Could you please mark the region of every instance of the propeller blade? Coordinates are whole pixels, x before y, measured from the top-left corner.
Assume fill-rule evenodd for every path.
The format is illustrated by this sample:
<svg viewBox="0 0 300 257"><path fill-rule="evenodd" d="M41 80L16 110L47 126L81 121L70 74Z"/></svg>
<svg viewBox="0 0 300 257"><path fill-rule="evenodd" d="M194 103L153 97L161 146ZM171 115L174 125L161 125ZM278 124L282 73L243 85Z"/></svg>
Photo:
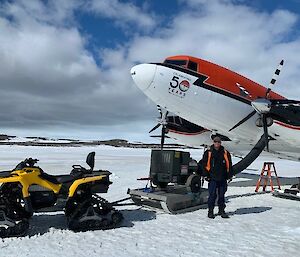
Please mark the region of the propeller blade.
<svg viewBox="0 0 300 257"><path fill-rule="evenodd" d="M164 111L163 113L162 111L161 122L163 123L167 123L167 115L170 113L168 111Z"/></svg>
<svg viewBox="0 0 300 257"><path fill-rule="evenodd" d="M232 127L229 131L231 131L239 126L245 122L249 119L254 115L256 114L256 111L255 110L253 111L240 121Z"/></svg>
<svg viewBox="0 0 300 257"><path fill-rule="evenodd" d="M168 123L168 116L169 112L165 109L160 107L160 105L157 105L157 108L160 114L160 119L158 124L149 131L149 133L153 132L155 130L161 126L162 126L161 135L161 150L163 150L163 147L165 140L166 135L165 135L167 131L166 132L166 127Z"/></svg>
<svg viewBox="0 0 300 257"><path fill-rule="evenodd" d="M160 114L160 118L162 118L162 110L160 106L161 105L157 105L157 108Z"/></svg>
<svg viewBox="0 0 300 257"><path fill-rule="evenodd" d="M278 99L274 100L271 100L272 107L299 107L300 105L300 101L296 100L284 99Z"/></svg>
<svg viewBox="0 0 300 257"><path fill-rule="evenodd" d="M165 130L166 130L165 126L162 126L161 142L161 150L163 150L163 146L165 141Z"/></svg>
<svg viewBox="0 0 300 257"><path fill-rule="evenodd" d="M161 126L161 124L159 123L148 132L150 133L152 132Z"/></svg>
<svg viewBox="0 0 300 257"><path fill-rule="evenodd" d="M161 138L161 135L152 135L149 137L156 138ZM165 135L165 138L171 138L169 136Z"/></svg>
<svg viewBox="0 0 300 257"><path fill-rule="evenodd" d="M267 90L265 96L265 98L269 98L270 90L271 92L271 87L275 85L276 82L282 68L284 63L284 59L283 61L282 59L278 66L274 74L273 75L271 80L269 84L269 88Z"/></svg>
<svg viewBox="0 0 300 257"><path fill-rule="evenodd" d="M269 153L269 140L268 129L267 122L267 118L265 114L262 115L263 124L264 134L266 145L267 150Z"/></svg>

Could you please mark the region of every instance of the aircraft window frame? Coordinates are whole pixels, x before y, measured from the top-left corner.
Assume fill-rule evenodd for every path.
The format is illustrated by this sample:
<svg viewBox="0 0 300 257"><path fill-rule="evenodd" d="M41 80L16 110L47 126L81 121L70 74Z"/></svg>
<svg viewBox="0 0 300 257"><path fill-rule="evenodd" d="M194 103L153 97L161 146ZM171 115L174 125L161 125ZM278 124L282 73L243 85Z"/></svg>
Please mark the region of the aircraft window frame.
<svg viewBox="0 0 300 257"><path fill-rule="evenodd" d="M166 59L164 62L164 63L178 66L186 67L187 66L187 62L189 61L185 60L171 59Z"/></svg>
<svg viewBox="0 0 300 257"><path fill-rule="evenodd" d="M198 63L191 61L189 61L187 65L187 68L196 72L198 71Z"/></svg>

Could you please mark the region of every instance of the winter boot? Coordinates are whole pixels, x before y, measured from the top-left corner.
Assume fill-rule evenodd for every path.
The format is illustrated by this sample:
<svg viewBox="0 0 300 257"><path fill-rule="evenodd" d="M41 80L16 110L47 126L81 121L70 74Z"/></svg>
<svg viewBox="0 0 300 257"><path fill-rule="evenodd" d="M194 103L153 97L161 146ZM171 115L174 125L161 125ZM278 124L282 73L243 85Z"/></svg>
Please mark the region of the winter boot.
<svg viewBox="0 0 300 257"><path fill-rule="evenodd" d="M213 212L213 208L209 208L208 213L208 218L213 219L215 218L215 216Z"/></svg>
<svg viewBox="0 0 300 257"><path fill-rule="evenodd" d="M219 210L218 215L219 215L223 218L229 218L229 216L225 211L225 207L219 207Z"/></svg>

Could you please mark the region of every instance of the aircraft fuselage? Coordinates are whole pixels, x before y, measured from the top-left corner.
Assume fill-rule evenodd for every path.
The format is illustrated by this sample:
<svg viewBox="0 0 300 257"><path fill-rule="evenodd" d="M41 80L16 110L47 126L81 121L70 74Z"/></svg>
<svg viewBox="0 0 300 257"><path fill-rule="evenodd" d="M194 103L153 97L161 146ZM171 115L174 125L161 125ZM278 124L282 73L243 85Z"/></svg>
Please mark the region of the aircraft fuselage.
<svg viewBox="0 0 300 257"><path fill-rule="evenodd" d="M173 65L172 60L184 59L182 55L168 58L169 62L162 63L142 64L133 67L131 71L133 79L139 88L154 102L169 111L185 119L190 122L206 128L211 133L216 133L221 134L231 139L232 143L236 144L245 142L249 144L255 144L263 133L263 129L255 124L260 116L258 113L254 115L242 125L229 132L233 125L253 111L251 104L255 99L264 97L267 89L260 85L234 72L215 64L199 59L191 57L186 61L191 60L194 64L190 70L187 66ZM299 153L300 137L300 127L296 124L278 119L274 119L273 125L269 127L269 135L276 140L269 142L274 151L282 150L282 145L277 142L285 142L289 147L286 152L295 152ZM269 99L285 99L284 97L271 91ZM204 142L210 139L206 136Z"/></svg>

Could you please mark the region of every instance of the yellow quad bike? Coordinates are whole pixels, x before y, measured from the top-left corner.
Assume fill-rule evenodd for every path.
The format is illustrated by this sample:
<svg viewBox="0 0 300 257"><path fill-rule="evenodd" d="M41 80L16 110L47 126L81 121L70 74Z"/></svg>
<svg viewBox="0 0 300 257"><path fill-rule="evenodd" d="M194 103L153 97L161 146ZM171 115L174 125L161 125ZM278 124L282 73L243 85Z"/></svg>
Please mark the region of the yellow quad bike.
<svg viewBox="0 0 300 257"><path fill-rule="evenodd" d="M88 154L86 161L90 168L89 170L79 165L72 165L73 169L69 175L60 175L56 176L45 173L41 168L34 165L39 161L36 159L26 159L17 165L15 169L11 171L0 172L0 238L25 235L29 227L29 219L35 212L64 211L66 216L69 229L76 231L82 231L113 228L119 225L123 219L123 215L118 211L114 209L113 205L97 194L107 192L110 184L112 184L109 179L110 172L102 170L94 171L95 151Z"/></svg>

